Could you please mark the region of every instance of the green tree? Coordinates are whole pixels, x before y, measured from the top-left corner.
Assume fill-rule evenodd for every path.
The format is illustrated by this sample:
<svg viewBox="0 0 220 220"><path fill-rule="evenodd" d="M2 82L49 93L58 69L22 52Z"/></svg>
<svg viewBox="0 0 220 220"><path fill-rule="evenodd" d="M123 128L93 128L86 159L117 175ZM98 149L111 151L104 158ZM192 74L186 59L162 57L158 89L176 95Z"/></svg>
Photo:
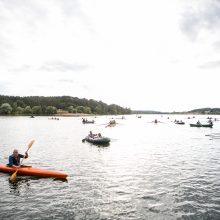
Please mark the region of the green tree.
<svg viewBox="0 0 220 220"><path fill-rule="evenodd" d="M12 110L13 110L10 104L8 103L3 103L0 107L0 114L11 114Z"/></svg>
<svg viewBox="0 0 220 220"><path fill-rule="evenodd" d="M40 106L35 106L32 108L33 114L42 114L42 107Z"/></svg>
<svg viewBox="0 0 220 220"><path fill-rule="evenodd" d="M69 106L67 109L69 113L73 113L74 106L73 108L73 106Z"/></svg>
<svg viewBox="0 0 220 220"><path fill-rule="evenodd" d="M53 106L47 106L46 109L46 114L56 114L57 112L57 108Z"/></svg>
<svg viewBox="0 0 220 220"><path fill-rule="evenodd" d="M76 109L77 113L84 113L84 107L82 106L77 106Z"/></svg>
<svg viewBox="0 0 220 220"><path fill-rule="evenodd" d="M89 113L90 111L87 107L91 108L91 113L106 114L120 114L131 113L131 110L129 109L124 108L117 105L108 105L105 103L91 99L81 99L76 97L64 96L51 97L35 96L28 96L24 97L14 96L6 96L0 95L0 106L4 103L9 103L13 109L14 110L10 113L13 114L17 108L18 107L24 108L29 105L32 109L35 106L42 106L42 114L47 114L46 111L47 106L53 106L57 108L57 109L68 110L75 112L72 108L68 109L69 105L76 109L77 106L77 111L80 113Z"/></svg>
<svg viewBox="0 0 220 220"><path fill-rule="evenodd" d="M87 106L88 107L84 107L84 113L89 114L91 114L91 108Z"/></svg>
<svg viewBox="0 0 220 220"><path fill-rule="evenodd" d="M18 114L22 114L24 110L22 107L17 107L16 110L16 112L14 113Z"/></svg>
<svg viewBox="0 0 220 220"><path fill-rule="evenodd" d="M19 100L17 102L17 106L20 107L25 108L25 103L23 101Z"/></svg>
<svg viewBox="0 0 220 220"><path fill-rule="evenodd" d="M116 115L118 113L117 110L117 106L115 105L110 105L109 108L109 113L113 115Z"/></svg>
<svg viewBox="0 0 220 220"><path fill-rule="evenodd" d="M13 110L12 111L13 115L16 111L17 107L17 102L13 102L12 107Z"/></svg>
<svg viewBox="0 0 220 220"><path fill-rule="evenodd" d="M103 113L102 108L102 106L100 104L96 106L95 109L95 113L98 114L102 114Z"/></svg>
<svg viewBox="0 0 220 220"><path fill-rule="evenodd" d="M68 112L71 113L77 113L77 111L73 106L69 106L68 108Z"/></svg>
<svg viewBox="0 0 220 220"><path fill-rule="evenodd" d="M32 114L32 110L30 106L26 106L23 111L23 114Z"/></svg>
<svg viewBox="0 0 220 220"><path fill-rule="evenodd" d="M44 104L42 107L42 113L45 114L46 114L46 108L47 108Z"/></svg>

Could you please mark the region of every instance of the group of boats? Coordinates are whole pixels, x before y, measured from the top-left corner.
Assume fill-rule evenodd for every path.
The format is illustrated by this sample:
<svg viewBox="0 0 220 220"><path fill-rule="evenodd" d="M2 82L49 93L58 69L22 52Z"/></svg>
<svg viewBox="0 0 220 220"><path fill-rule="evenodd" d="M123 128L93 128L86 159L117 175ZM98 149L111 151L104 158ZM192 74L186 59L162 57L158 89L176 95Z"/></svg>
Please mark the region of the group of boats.
<svg viewBox="0 0 220 220"><path fill-rule="evenodd" d="M208 123L204 124L203 124L199 121L196 122L198 123L191 123L189 124L191 128L192 127L203 127L212 128L213 127L213 123L212 120L209 119ZM176 120L176 118L174 122L176 124L183 125L186 123L181 120Z"/></svg>
<svg viewBox="0 0 220 220"><path fill-rule="evenodd" d="M61 179L66 179L68 175L64 173L40 168L36 168L31 166L29 166L11 167L4 164L0 164L0 172L8 173L10 174L17 173L20 175L26 175L30 176L43 177ZM101 145L104 146L109 144L111 140L110 138L101 135L101 133L95 134L93 134L91 130L90 132L82 141L97 145ZM190 123L190 127L206 127L211 128L213 127L213 123L210 117L208 122L204 124L199 121L196 122L198 123ZM93 124L96 122L93 120L87 120L86 118L82 118L82 123L85 124ZM107 123L107 126L113 126L117 124L115 119L109 121L109 123ZM174 123L179 125L183 125L186 123L181 120L177 120L175 119ZM216 138L216 137L220 138L220 134L215 134L211 136ZM59 120L59 118L53 117L49 119L55 120ZM156 118L153 122L153 123L157 124L159 122ZM125 119L124 117L120 119Z"/></svg>

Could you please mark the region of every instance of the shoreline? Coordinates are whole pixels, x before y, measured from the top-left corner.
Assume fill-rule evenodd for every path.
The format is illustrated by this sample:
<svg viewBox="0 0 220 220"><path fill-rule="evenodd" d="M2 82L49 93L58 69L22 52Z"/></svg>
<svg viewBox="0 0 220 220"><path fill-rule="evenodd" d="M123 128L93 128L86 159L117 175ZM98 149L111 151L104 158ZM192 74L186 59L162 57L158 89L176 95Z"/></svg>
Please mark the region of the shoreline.
<svg viewBox="0 0 220 220"><path fill-rule="evenodd" d="M36 117L38 116L53 117L82 117L97 116L93 114L76 113L59 113L57 114L50 115L40 114L39 115L37 114L38 115L34 114L33 115L27 114L29 115L25 114L6 114L8 115L4 114L0 114L0 117L4 116L8 117L9 116L17 116L15 117L20 116L30 117L32 116Z"/></svg>

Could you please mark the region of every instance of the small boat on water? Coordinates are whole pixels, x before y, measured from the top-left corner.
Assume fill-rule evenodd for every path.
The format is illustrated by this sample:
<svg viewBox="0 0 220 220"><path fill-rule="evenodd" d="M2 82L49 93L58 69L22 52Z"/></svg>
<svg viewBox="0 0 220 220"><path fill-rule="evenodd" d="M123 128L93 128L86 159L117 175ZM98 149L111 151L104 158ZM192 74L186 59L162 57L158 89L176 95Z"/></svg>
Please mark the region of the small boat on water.
<svg viewBox="0 0 220 220"><path fill-rule="evenodd" d="M14 173L17 169L17 175L21 175L34 176L38 177L53 178L62 179L66 179L68 175L67 174L55 171L43 169L41 168L35 168L31 166L22 166L18 168L11 167L4 164L0 164L0 172L8 173L10 174Z"/></svg>
<svg viewBox="0 0 220 220"><path fill-rule="evenodd" d="M212 128L213 126L213 124L201 124L195 123L197 124L190 124L190 127L205 127Z"/></svg>
<svg viewBox="0 0 220 220"><path fill-rule="evenodd" d="M82 121L83 124L94 124L96 122L93 120L91 121Z"/></svg>
<svg viewBox="0 0 220 220"><path fill-rule="evenodd" d="M53 118L47 118L50 120L60 120L60 119L56 117L51 117Z"/></svg>
<svg viewBox="0 0 220 220"><path fill-rule="evenodd" d="M179 121L180 120L175 120L174 123L180 125L184 125L186 123L181 120Z"/></svg>
<svg viewBox="0 0 220 220"><path fill-rule="evenodd" d="M175 124L182 125L186 124L184 123L186 122L175 122Z"/></svg>
<svg viewBox="0 0 220 220"><path fill-rule="evenodd" d="M112 125L112 124L116 124L116 121L114 120L110 120L109 124Z"/></svg>
<svg viewBox="0 0 220 220"><path fill-rule="evenodd" d="M89 143L98 144L104 144L102 145L107 144L110 142L110 138L106 137L96 137L92 138L88 136L83 140L89 142Z"/></svg>
<svg viewBox="0 0 220 220"><path fill-rule="evenodd" d="M116 121L117 120L110 120L109 123L104 127L113 127L117 124Z"/></svg>
<svg viewBox="0 0 220 220"><path fill-rule="evenodd" d="M93 120L90 121L84 118L82 120L83 125L84 124L94 124L96 122Z"/></svg>

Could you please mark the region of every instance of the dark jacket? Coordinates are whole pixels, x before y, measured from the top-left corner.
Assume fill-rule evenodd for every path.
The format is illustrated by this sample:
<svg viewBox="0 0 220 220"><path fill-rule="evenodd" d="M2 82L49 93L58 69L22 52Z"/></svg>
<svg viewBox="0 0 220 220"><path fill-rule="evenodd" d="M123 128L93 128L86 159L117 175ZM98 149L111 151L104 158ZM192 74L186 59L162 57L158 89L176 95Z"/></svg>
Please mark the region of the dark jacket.
<svg viewBox="0 0 220 220"><path fill-rule="evenodd" d="M20 164L20 158L24 158L24 155L20 154L18 154L18 158L16 158L12 155L9 156L9 162L8 166L14 166L12 165L19 166Z"/></svg>

